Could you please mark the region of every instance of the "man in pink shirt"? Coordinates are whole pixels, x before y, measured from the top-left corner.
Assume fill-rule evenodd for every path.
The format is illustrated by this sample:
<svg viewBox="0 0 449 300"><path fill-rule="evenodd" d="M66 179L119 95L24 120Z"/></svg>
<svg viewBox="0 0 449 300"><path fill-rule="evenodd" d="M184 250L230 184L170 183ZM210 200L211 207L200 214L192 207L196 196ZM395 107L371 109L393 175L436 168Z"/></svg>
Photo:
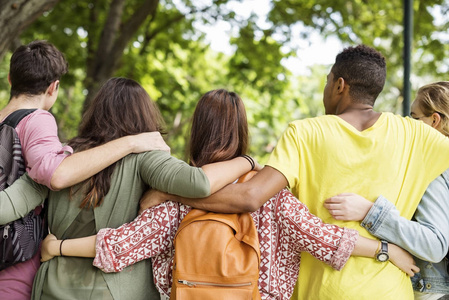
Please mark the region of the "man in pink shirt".
<svg viewBox="0 0 449 300"><path fill-rule="evenodd" d="M73 154L72 147L62 145L57 135L57 125L54 117L48 111L56 101L58 95L61 76L67 72L68 65L62 53L51 44L45 41L34 41L27 45L20 46L12 55L8 77L11 87L9 103L0 112L0 120L4 120L8 115L17 110L35 108L36 110L21 120L16 128L22 147L22 152L28 174L37 182L45 185L51 189L57 190L74 185L92 176L130 153L137 153L152 150L170 150L158 132L145 133L133 136L126 136L94 148ZM12 266L0 272L0 299L30 299L33 280L40 263L40 253L37 253L32 259Z"/></svg>

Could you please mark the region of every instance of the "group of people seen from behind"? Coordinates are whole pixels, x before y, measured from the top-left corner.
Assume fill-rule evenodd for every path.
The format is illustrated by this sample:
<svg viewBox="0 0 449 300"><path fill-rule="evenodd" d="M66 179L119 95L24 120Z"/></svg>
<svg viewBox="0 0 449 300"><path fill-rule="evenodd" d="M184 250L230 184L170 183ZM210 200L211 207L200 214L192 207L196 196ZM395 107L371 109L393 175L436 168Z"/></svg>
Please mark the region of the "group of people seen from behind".
<svg viewBox="0 0 449 300"><path fill-rule="evenodd" d="M131 78L112 78L105 82L84 113L77 136L63 146L57 135L56 120L48 111L57 99L61 78L69 69L62 53L47 41L34 41L17 49L12 56L8 78L11 86L10 101L0 112L1 121L17 109L36 108L19 123L16 129L20 140L27 173L0 193L0 225L23 217L36 207L44 205L49 233L43 241L41 250L31 260L19 263L0 271L0 299L170 299L173 280L174 238L181 222L195 208L220 213L250 213L258 234L260 250L259 289L260 299L372 299L373 295L380 299L445 299L449 293L448 261L446 257L449 247L449 154L449 84L445 81L424 85L418 91L411 108L411 118L374 110L374 105L385 84L387 63L381 53L365 45L346 48L338 54L328 75L323 94L325 115L293 121L287 126L264 167L248 155L249 132L244 103L237 93L223 89L216 89L205 93L198 102L193 116L188 149L189 163L173 157L161 134L164 124L159 109L142 86ZM258 172L246 182L236 181L253 169Z"/></svg>

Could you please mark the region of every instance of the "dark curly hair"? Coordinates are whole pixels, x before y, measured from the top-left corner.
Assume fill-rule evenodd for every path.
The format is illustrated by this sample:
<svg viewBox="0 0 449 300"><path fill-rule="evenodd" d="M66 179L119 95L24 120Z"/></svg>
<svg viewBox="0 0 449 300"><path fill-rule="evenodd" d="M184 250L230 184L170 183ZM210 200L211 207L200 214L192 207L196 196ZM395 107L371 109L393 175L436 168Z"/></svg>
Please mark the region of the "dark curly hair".
<svg viewBox="0 0 449 300"><path fill-rule="evenodd" d="M336 56L336 60L331 71L334 76L334 81L341 77L350 86L349 93L350 96L354 102L373 105L376 99L384 87L386 76L386 62L384 56L376 50L365 45L357 45L359 46L346 48Z"/></svg>

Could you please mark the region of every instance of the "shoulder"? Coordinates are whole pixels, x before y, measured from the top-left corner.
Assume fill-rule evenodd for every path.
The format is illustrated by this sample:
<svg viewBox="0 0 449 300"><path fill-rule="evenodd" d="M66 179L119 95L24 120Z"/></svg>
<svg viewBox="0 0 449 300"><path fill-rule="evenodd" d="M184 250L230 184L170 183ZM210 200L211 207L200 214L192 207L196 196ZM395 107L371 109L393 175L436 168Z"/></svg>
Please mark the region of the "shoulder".
<svg viewBox="0 0 449 300"><path fill-rule="evenodd" d="M296 120L289 123L289 127L293 127L295 128L302 127L321 126L334 123L337 122L336 116L332 115L325 115L321 116L313 117L302 119Z"/></svg>
<svg viewBox="0 0 449 300"><path fill-rule="evenodd" d="M389 131L395 131L399 134L409 137L414 137L417 142L426 141L430 139L443 140L445 139L444 135L443 135L435 129L421 121L412 118L407 116L405 117L396 114L383 112L382 114L387 122Z"/></svg>
<svg viewBox="0 0 449 300"><path fill-rule="evenodd" d="M132 169L151 170L161 165L171 165L181 160L179 160L173 157L167 152L156 150L150 151L139 153L133 153L129 154L120 160L120 164L122 168L128 169Z"/></svg>
<svg viewBox="0 0 449 300"><path fill-rule="evenodd" d="M287 129L284 132L284 138L288 137L288 138L296 140L306 140L310 138L314 138L321 135L329 129L338 127L340 123L337 116L329 115L320 116L311 118L307 118L290 122Z"/></svg>
<svg viewBox="0 0 449 300"><path fill-rule="evenodd" d="M36 110L24 118L21 122L23 121L28 122L26 121L31 121L35 122L40 120L55 121L55 119L53 115L49 112L45 110L39 109Z"/></svg>
<svg viewBox="0 0 449 300"><path fill-rule="evenodd" d="M427 129L432 128L420 121L414 119L408 116L402 116L398 114L394 114L390 112L383 112L382 115L384 119L391 123L397 123L407 127L411 127L411 129L417 129L422 128Z"/></svg>
<svg viewBox="0 0 449 300"><path fill-rule="evenodd" d="M59 141L59 138L57 138L57 124L55 119L53 115L47 111L39 109L29 115L23 118L17 125L16 130L22 143L27 143L31 141L39 140L44 137L51 137Z"/></svg>
<svg viewBox="0 0 449 300"><path fill-rule="evenodd" d="M47 111L39 109L23 118L18 124L17 127L18 131L31 129L32 130L49 128L52 129L57 128L56 121L53 115Z"/></svg>
<svg viewBox="0 0 449 300"><path fill-rule="evenodd" d="M136 154L135 155L137 159L144 159L142 160L151 159L174 159L174 157L172 157L170 153L164 151L156 150L151 150L153 151L148 151Z"/></svg>
<svg viewBox="0 0 449 300"><path fill-rule="evenodd" d="M125 157L124 161L128 160L137 161L135 162L139 165L147 166L146 167L158 165L162 163L168 164L175 163L180 161L167 152L158 150L153 150L135 154L131 154Z"/></svg>

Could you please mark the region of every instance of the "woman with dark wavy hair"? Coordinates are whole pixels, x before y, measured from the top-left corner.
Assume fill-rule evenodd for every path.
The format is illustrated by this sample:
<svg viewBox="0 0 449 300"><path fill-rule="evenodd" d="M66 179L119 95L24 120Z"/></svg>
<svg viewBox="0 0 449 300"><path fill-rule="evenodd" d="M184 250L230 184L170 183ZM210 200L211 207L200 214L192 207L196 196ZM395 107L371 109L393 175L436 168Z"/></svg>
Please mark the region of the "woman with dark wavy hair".
<svg viewBox="0 0 449 300"><path fill-rule="evenodd" d="M204 197L228 184L254 167L245 157L236 157L229 161L193 167L163 151L151 151L138 154L129 155L83 182L70 188L49 192L47 188L34 183L28 176L18 180L16 184L0 194L1 215L16 214L15 219L43 201L48 196L48 225L50 232L60 239L85 237L95 234L102 228L114 228L132 220L136 217L143 192L149 187L188 197ZM32 299L155 299L160 296L154 287L150 260L143 261L121 273L107 274L92 266L92 259L73 257L60 257L42 264L35 278ZM103 85L85 114L77 136L68 143L76 151L80 151L100 145L123 136L152 131L160 131L163 123L160 113L145 90L134 80L122 78L112 78ZM24 199L21 203L12 202L8 199ZM61 245L61 253L66 249Z"/></svg>
<svg viewBox="0 0 449 300"><path fill-rule="evenodd" d="M259 209L251 215L258 231L261 254L261 263L259 275L259 289L262 299L290 299L298 275L301 252L307 252L339 271L343 267L350 255L355 255L372 257L377 249L377 241L359 237L357 231L324 223L310 213L306 206L293 196L288 190L284 189L274 196ZM95 257L94 265L105 272L126 272L126 268L148 258L152 259L155 283L161 295L161 299L168 299L171 291L174 250L173 239L180 223L191 210L190 206L171 201L167 201L159 205L147 209L133 221L116 229L106 228L99 231L97 235L85 238L61 241L49 235L43 245L42 260L48 260L59 255ZM248 144L248 126L243 102L237 94L221 89L208 92L198 102L193 118L190 146L190 163L198 168L208 163L223 161L246 154ZM391 260L411 276L413 267L411 256L397 246L390 244ZM162 199L175 199L176 195L169 195L153 190L149 194L162 194Z"/></svg>

